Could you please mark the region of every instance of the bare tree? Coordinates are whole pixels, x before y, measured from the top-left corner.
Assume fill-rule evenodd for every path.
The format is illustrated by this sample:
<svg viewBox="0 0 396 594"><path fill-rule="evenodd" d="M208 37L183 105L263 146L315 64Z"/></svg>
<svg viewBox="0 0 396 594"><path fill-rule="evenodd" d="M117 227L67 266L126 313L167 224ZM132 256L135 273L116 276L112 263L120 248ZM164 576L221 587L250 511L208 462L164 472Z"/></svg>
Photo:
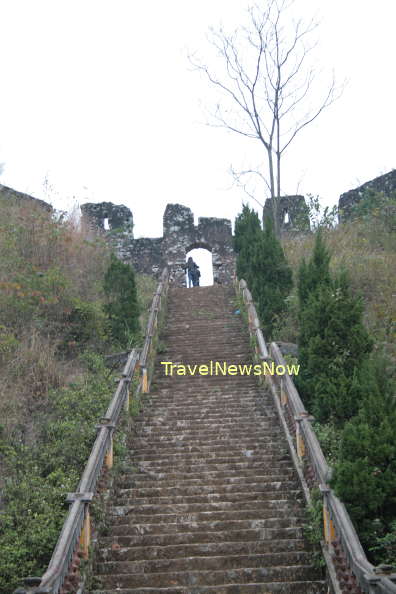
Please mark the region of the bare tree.
<svg viewBox="0 0 396 594"><path fill-rule="evenodd" d="M301 130L316 119L322 111L335 100L335 87L334 76L327 84L316 105L312 107L312 92L317 73L315 67L308 64L308 58L315 45L308 43L317 25L313 21L306 23L301 19L293 21L289 15L294 0L264 0L262 5L254 5L248 8L248 26L241 26L229 35L221 27L217 30L211 28L208 40L215 49L220 63L220 72L190 56L190 61L196 69L204 73L209 82L221 92L222 99L215 109L211 125L225 128L245 137L259 140L265 152L265 173L249 169L241 172L232 171L236 181L247 191L247 187L243 180L246 175L258 174L264 182L271 198L275 230L279 235L278 220L278 207L281 194L281 161L285 152ZM251 196L261 205L255 197Z"/></svg>

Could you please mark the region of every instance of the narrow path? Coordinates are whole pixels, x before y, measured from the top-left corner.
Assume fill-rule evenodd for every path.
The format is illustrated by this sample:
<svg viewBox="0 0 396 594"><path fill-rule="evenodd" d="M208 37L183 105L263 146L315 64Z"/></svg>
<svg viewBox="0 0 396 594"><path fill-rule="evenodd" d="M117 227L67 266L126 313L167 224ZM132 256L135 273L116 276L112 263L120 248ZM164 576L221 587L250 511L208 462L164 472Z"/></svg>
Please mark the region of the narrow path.
<svg viewBox="0 0 396 594"><path fill-rule="evenodd" d="M186 365L207 364L210 360L230 363L248 363L251 359L248 334L240 317L235 314L233 289L219 287L205 287L190 289L170 289L167 323L163 337L165 351L159 355L151 394L142 414L136 420L130 442L130 469L122 476L111 510L110 534L101 538L96 570L94 594L178 593L193 594L257 593L318 594L326 591L319 572L312 566L312 552L303 538L304 507L302 494L270 394L265 393L254 376L165 376L165 367L159 363L164 360Z"/></svg>

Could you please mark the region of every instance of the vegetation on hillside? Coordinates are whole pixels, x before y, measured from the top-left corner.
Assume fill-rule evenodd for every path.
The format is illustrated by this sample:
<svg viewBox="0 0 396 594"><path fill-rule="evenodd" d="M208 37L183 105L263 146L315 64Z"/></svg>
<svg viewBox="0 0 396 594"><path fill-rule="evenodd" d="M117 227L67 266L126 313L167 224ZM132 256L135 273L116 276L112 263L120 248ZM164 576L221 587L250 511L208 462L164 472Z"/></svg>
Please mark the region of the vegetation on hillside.
<svg viewBox="0 0 396 594"><path fill-rule="evenodd" d="M288 301L288 311L274 333L279 338L298 342L301 370L296 382L306 406L316 417L315 429L330 462L334 468L333 487L346 504L366 551L373 562L396 563L396 459L394 351L394 271L396 267L396 197L370 192L353 208L351 221L335 227L328 218L316 225L316 233L284 240L285 251L295 274L295 288Z"/></svg>
<svg viewBox="0 0 396 594"><path fill-rule="evenodd" d="M112 256L109 248L100 237L87 241L83 232L73 220L61 222L37 205L0 200L0 509L0 594L9 594L24 576L42 574L49 560L67 509L66 494L74 491L96 435L95 424L105 412L114 390L113 376L104 363L103 354L133 346L140 338L139 309L143 317L153 290L153 281L144 277L137 279L138 295L133 270ZM119 317L129 315L129 324L117 334Z"/></svg>
<svg viewBox="0 0 396 594"><path fill-rule="evenodd" d="M332 279L329 269L330 256L323 242L321 231L317 232L312 256L307 265L303 258L299 271L298 280L299 308L299 320L300 324L298 341L299 351L300 373L296 378L297 386L308 410L321 422L332 421L337 424L343 423L357 413L364 387L361 372L364 363L372 348L372 342L362 322L363 305L360 299L352 295L346 273L342 272Z"/></svg>
<svg viewBox="0 0 396 594"><path fill-rule="evenodd" d="M396 196L388 196L370 191L351 210L349 220L341 225L336 225L336 210L327 208L322 213L318 198L308 198L312 233L283 237L282 241L286 260L273 258L273 253L281 253L274 245L264 250L259 220L255 212L245 206L235 223L235 246L238 254L237 275L246 279L254 297L266 339L284 340L298 343L300 370L296 383L306 407L316 418L314 427L329 462L334 468L332 486L346 505L368 556L375 563L396 563L396 413L394 363L396 358L394 343L394 308L396 257ZM292 290L287 278L280 273L289 266L293 270L294 286Z"/></svg>

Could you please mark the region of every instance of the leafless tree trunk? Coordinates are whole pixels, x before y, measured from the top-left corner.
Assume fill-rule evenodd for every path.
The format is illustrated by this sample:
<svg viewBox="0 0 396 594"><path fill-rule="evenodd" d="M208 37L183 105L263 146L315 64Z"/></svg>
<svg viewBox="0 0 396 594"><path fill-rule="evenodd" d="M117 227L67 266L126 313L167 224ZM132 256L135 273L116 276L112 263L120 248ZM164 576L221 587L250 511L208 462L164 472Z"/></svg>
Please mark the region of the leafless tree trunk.
<svg viewBox="0 0 396 594"><path fill-rule="evenodd" d="M265 174L259 173L264 181L271 200L275 232L279 235L278 207L281 194L281 162L284 153L302 129L315 120L323 110L335 100L335 87L334 78L330 81L315 107L304 108L305 101L312 93L316 70L307 64L309 54L315 46L307 43L316 26L313 22L305 23L300 19L294 22L289 15L294 0L265 0L263 4L251 6L248 10L248 25L237 28L234 33L228 34L222 29L210 29L209 42L215 48L219 66L214 65L208 66L190 55L190 61L196 69L204 73L209 82L220 91L222 97L214 112L211 125L225 128L237 134L260 141L265 153ZM235 179L240 182L243 176L253 171L249 170L244 172L234 172Z"/></svg>

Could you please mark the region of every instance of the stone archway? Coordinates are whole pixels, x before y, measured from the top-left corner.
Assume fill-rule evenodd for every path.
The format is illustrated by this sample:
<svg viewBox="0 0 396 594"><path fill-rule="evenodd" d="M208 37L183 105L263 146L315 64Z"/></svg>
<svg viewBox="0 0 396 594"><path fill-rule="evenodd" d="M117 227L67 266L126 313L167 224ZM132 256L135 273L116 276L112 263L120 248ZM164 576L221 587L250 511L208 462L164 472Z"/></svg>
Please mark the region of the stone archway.
<svg viewBox="0 0 396 594"><path fill-rule="evenodd" d="M190 255L198 265L201 273L200 282L200 286L210 286L214 284L213 252L212 247L204 242L195 242L186 248L186 262ZM186 282L186 286L188 286L187 281Z"/></svg>

